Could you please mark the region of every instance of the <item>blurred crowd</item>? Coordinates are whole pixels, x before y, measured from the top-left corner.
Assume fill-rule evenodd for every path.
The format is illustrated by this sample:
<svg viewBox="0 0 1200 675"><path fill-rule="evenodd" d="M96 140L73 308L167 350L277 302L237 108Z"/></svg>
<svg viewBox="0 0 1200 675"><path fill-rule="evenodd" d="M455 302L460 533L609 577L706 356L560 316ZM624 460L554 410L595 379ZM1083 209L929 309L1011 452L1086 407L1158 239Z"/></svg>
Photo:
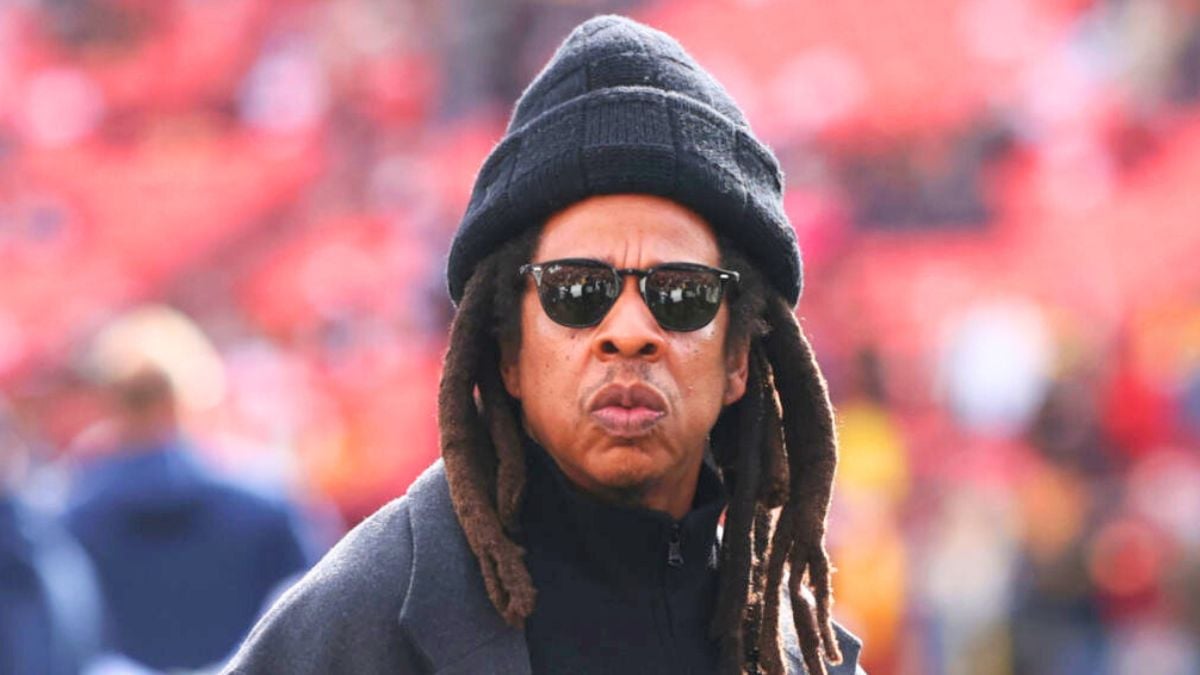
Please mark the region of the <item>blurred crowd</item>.
<svg viewBox="0 0 1200 675"><path fill-rule="evenodd" d="M1200 4L1194 0L445 0L5 0L0 10L0 673L205 669L219 664L268 601L351 526L402 491L437 455L435 392L451 309L443 281L444 257L479 163L503 130L509 104L572 25L598 12L623 11L673 34L729 88L786 168L788 210L805 254L806 285L798 312L826 372L840 419L841 461L830 533L839 620L865 639L864 666L871 673L1200 674L1200 264Z"/></svg>

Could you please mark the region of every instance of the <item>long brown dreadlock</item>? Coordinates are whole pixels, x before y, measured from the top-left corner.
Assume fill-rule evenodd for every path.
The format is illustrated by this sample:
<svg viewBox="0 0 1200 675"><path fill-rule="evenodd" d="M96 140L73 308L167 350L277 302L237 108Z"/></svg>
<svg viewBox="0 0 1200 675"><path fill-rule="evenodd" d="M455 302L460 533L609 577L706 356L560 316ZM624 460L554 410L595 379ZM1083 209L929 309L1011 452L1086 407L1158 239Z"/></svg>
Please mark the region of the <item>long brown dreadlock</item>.
<svg viewBox="0 0 1200 675"><path fill-rule="evenodd" d="M806 669L810 675L826 675L824 660L842 662L831 621L830 565L824 545L825 524L836 463L836 435L825 381L789 304L728 241L721 240L722 265L742 274L737 291L731 294L728 346L749 343L749 371L745 396L722 412L711 434L711 451L730 496L721 551L719 591L709 634L720 641L721 673L785 673L778 629L783 592L787 593ZM514 540L525 480L525 460L517 404L505 390L499 373L501 345L519 346L523 281L516 269L531 258L539 232L533 227L481 261L468 281L452 326L439 393L441 448L454 506L470 547L478 559L489 598L508 624L519 627L533 611L536 593L523 559L524 551Z"/></svg>

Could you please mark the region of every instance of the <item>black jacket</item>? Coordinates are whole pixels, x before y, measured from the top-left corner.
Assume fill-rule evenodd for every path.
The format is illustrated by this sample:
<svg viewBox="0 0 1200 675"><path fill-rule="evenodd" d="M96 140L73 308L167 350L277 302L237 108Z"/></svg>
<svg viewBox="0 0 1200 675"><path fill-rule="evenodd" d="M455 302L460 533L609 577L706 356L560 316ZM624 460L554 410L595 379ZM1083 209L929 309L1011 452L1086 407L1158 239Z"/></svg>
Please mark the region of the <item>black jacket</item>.
<svg viewBox="0 0 1200 675"><path fill-rule="evenodd" d="M491 605L478 568L453 510L443 466L439 460L414 483L407 495L388 504L349 533L327 556L268 611L226 668L224 673L269 673L312 674L343 673L530 674L530 663L523 631L509 627ZM842 665L830 668L831 675L852 675L857 672L858 640L838 627L838 638L845 659ZM785 620L783 633L790 672L804 673L795 632Z"/></svg>

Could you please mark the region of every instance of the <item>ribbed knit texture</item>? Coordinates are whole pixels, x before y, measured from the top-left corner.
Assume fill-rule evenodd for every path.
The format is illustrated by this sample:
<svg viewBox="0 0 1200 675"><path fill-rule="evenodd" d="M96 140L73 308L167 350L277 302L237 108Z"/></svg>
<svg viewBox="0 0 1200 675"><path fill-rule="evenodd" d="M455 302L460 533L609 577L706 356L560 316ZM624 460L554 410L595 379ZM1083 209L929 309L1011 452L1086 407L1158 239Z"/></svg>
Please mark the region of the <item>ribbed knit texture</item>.
<svg viewBox="0 0 1200 675"><path fill-rule="evenodd" d="M447 269L450 296L457 303L476 264L504 242L573 203L597 194L637 193L663 196L690 207L745 250L771 283L794 304L801 292L802 268L795 234L782 208L783 178L774 155L754 137L743 115L728 94L672 37L621 16L600 16L577 26L518 101L506 132L480 169L466 212L451 247Z"/></svg>

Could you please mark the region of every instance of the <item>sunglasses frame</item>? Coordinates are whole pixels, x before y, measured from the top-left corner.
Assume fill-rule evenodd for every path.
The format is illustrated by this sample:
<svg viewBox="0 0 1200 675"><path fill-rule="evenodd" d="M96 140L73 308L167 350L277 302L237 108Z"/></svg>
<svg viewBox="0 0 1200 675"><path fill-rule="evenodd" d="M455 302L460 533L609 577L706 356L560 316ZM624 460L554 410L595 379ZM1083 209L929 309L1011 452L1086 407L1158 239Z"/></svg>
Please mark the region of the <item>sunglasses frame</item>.
<svg viewBox="0 0 1200 675"><path fill-rule="evenodd" d="M547 309L541 293L544 269L552 265L575 265L609 270L614 276L619 290L624 284L624 277L633 276L638 278L639 294L659 326L666 330L674 332L689 332L698 330L709 324L716 315L715 310L712 318L699 326L683 330L664 326L652 306L646 294L646 285L648 277L658 271L689 271L711 273L718 279L721 296L716 304L719 311L720 302L725 298L727 285L731 283L736 284L740 281L740 274L736 271L713 267L697 263L683 262L668 262L646 268L619 268L602 260L587 258L564 258L535 263L523 264L519 269L520 277L532 274L538 294L539 302L549 318L559 324L571 328L587 328L600 324L615 304L620 294L610 299L604 310L595 321L584 324L565 323L554 318Z"/></svg>

